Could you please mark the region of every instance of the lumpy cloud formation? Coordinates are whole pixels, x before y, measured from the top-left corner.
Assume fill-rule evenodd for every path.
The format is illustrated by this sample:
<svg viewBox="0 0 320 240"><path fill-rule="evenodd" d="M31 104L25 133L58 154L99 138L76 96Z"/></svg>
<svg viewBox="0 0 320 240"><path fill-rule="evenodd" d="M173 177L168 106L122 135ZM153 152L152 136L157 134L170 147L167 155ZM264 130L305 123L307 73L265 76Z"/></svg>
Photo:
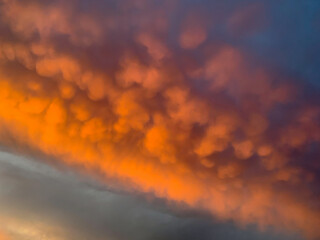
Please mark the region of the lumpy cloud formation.
<svg viewBox="0 0 320 240"><path fill-rule="evenodd" d="M268 3L240 5L235 2L232 9L221 3L169 1L98 1L73 0L69 1L31 1L1 0L0 11L0 142L10 147L24 146L54 158L58 162L93 175L98 174L105 184L112 184L115 180L124 191L155 195L168 201L207 211L221 220L233 220L242 225L257 224L263 229L271 226L283 230L300 232L311 238L319 237L320 214L319 203L319 170L320 112L319 97L310 90L311 85L259 61L244 47L227 40L228 36L234 38L248 38L267 26Z"/></svg>

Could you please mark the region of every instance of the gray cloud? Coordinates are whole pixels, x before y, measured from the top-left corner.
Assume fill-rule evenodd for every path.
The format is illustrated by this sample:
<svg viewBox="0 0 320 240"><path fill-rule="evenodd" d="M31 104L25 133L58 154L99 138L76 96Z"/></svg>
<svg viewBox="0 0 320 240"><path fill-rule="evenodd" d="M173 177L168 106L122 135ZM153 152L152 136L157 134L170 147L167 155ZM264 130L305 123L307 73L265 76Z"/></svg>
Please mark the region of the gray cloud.
<svg viewBox="0 0 320 240"><path fill-rule="evenodd" d="M254 226L242 229L231 223L217 223L212 219L197 213L173 212L161 205L151 204L137 197L109 191L88 177L80 176L70 172L66 169L62 171L24 157L1 152L0 157L0 208L1 214L0 221L4 229L10 233L14 240L53 239L83 240L87 239L94 240L114 239L135 240L194 239L204 240L241 239L259 239L263 240L286 239L301 239L297 237L280 235L272 231L259 232Z"/></svg>

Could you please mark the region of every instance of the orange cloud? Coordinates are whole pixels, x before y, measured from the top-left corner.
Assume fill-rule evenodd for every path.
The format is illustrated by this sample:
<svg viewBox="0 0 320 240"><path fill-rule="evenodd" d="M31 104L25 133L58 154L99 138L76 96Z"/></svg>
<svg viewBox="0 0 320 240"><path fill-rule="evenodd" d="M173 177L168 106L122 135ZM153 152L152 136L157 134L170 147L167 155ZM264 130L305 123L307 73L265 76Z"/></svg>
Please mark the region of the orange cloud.
<svg viewBox="0 0 320 240"><path fill-rule="evenodd" d="M1 232L0 233L0 240L10 240L10 239L5 233Z"/></svg>
<svg viewBox="0 0 320 240"><path fill-rule="evenodd" d="M284 80L277 82L274 78L275 73L254 65L241 51L231 46L217 45L213 51L199 52L203 59L195 74L189 74L180 61L179 50L169 47L160 33L166 30L164 22L153 32L144 21L132 22L139 29L139 33L124 37L128 42L119 36L118 43L106 38L106 45L96 40L117 33L114 28L103 30L106 23L117 22L117 18L98 22L87 12L81 14L61 2L53 7L44 7L38 0L28 4L13 0L6 0L1 8L5 22L17 40L12 42L1 39L0 58L1 62L0 71L0 141L12 147L23 145L47 155L68 166L83 169L89 174L98 175L106 185L118 181L124 190L154 195L172 202L184 204L192 208L201 208L224 220L232 219L241 224L258 224L261 228L272 227L301 232L310 237L319 237L320 211L316 206L320 198L312 190L318 183L312 168L318 168L313 159L309 161L310 167L306 167L296 153L308 155L308 147L320 141L320 128L317 123L320 113L319 105L306 102L297 106L294 113L285 108L287 103L295 104L296 91L299 87ZM207 26L189 19L177 39L181 47L191 51L207 41ZM78 25L74 29L70 24L69 13ZM282 105L287 116L274 112ZM278 123L273 120L277 114L282 116ZM126 26L122 26L125 34L129 34ZM129 14L124 10L124 17L130 18ZM136 7L143 7L137 3Z"/></svg>

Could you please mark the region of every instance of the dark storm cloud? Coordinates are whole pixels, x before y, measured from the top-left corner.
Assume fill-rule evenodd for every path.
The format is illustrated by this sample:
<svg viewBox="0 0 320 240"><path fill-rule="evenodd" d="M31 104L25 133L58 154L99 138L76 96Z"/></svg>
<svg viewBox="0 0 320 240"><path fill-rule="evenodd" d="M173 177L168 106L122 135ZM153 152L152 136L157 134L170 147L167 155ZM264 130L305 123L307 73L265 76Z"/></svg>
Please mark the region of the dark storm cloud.
<svg viewBox="0 0 320 240"><path fill-rule="evenodd" d="M207 217L201 217L201 213L173 213L163 205L158 206L144 201L134 196L110 192L89 178L77 176L67 170L60 171L30 159L1 151L0 158L0 209L1 213L0 222L4 230L15 240L56 240L82 240L86 239L99 240L117 239L122 240L190 240L194 239L205 240L229 240L237 239L242 240L301 239L297 237L281 235L271 230L260 232L254 227L240 229L231 223L219 223Z"/></svg>

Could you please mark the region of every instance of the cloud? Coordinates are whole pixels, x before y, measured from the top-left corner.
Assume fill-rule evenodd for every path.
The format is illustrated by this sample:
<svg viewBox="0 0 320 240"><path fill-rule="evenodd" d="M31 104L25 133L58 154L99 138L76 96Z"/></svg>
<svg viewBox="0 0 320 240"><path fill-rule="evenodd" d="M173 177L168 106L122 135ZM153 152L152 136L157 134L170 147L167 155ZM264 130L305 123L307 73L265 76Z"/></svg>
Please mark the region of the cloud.
<svg viewBox="0 0 320 240"><path fill-rule="evenodd" d="M319 96L311 95L310 84L292 77L292 72L276 69L250 51L250 46L229 40L257 36L262 27L271 25L252 22L261 10L266 10L264 14L271 14L266 1L261 5L249 5L244 9L231 0L232 11L226 5L203 1L203 5L194 2L166 1L159 7L157 1L126 1L119 3L108 1L37 1L22 2L15 0L2 0L1 4L0 73L0 140L3 145L18 150L20 146L53 158L57 162L95 176L105 185L114 186L129 193L152 194L170 204L185 205L192 209L200 209L223 221L232 220L242 225L257 224L262 230L271 226L285 231L300 232L311 238L319 237L319 165L317 161L319 154L320 128L318 123L320 116ZM316 93L320 90L315 86L311 85ZM246 28L248 20L253 25Z"/></svg>
<svg viewBox="0 0 320 240"><path fill-rule="evenodd" d="M9 240L10 239L5 233L1 232L0 233L0 239L3 240Z"/></svg>
<svg viewBox="0 0 320 240"><path fill-rule="evenodd" d="M117 192L112 192L88 176L80 176L64 168L58 170L36 160L7 153L0 152L0 208L1 214L0 218L1 228L4 232L3 240L32 240L36 239L53 240L68 239L72 240L93 239L132 239L147 240L153 238L158 240L179 239L192 239L196 237L201 240L218 239L233 239L235 235L240 239L301 239L297 236L292 235L286 236L271 230L262 234L255 228L238 229L233 223L218 223L196 212L187 213L184 209L172 211L157 199L157 204L145 201L139 197Z"/></svg>

